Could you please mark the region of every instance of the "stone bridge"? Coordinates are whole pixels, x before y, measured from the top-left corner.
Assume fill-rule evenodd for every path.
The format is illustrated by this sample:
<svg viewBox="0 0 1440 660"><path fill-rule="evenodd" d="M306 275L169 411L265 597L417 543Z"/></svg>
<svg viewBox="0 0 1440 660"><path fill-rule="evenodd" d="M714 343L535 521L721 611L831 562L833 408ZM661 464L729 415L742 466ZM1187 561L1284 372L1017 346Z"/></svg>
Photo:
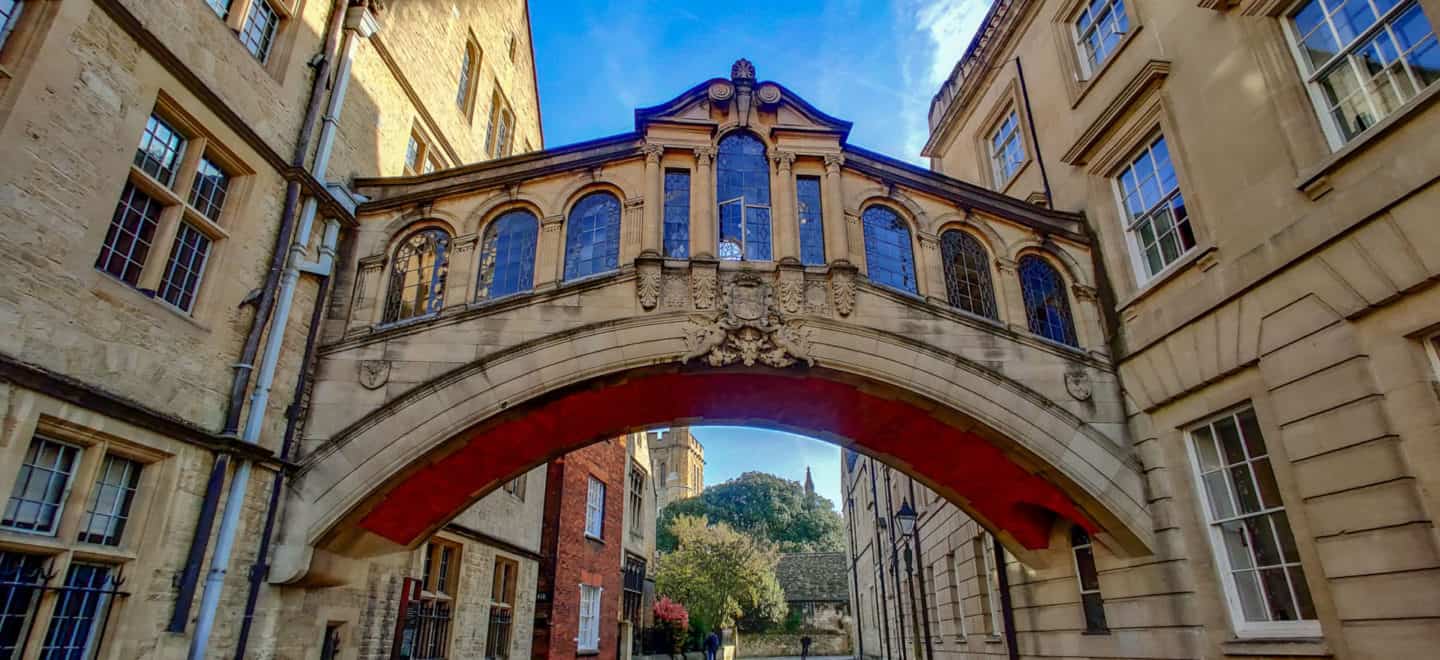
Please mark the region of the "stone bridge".
<svg viewBox="0 0 1440 660"><path fill-rule="evenodd" d="M758 81L743 59L729 77L706 81L662 105L637 110L635 132L420 176L362 180L361 230L342 258L273 577L277 582L333 583L347 560L412 547L483 494L539 463L594 441L641 428L678 424L749 424L801 432L877 457L923 481L995 532L1023 560L1046 546L1062 521L1078 523L1122 555L1148 554L1152 540L1139 465L1126 440L1121 392L1105 344L1087 238L1080 217L1044 209L847 144L850 124L826 115L777 83Z"/></svg>

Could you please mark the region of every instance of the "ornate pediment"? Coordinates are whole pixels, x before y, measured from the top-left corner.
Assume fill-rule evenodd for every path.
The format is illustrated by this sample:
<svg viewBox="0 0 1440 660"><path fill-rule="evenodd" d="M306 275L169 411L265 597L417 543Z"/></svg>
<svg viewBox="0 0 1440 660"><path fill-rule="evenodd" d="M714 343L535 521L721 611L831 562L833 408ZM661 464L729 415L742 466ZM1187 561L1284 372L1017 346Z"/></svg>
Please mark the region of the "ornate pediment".
<svg viewBox="0 0 1440 660"><path fill-rule="evenodd" d="M755 66L743 58L733 64L730 78L716 78L703 82L667 102L635 111L636 130L643 133L649 125L657 123L712 124L737 123L744 126L758 123L760 114L768 115L764 122L777 130L792 130L835 133L843 140L848 135L852 124L822 112L787 88L775 82L757 80Z"/></svg>

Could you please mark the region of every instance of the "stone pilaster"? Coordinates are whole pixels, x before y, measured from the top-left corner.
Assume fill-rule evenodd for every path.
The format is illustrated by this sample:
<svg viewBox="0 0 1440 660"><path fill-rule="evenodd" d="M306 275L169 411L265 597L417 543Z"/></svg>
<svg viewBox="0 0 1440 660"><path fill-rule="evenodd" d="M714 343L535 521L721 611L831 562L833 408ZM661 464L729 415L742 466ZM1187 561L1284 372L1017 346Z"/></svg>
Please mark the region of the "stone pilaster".
<svg viewBox="0 0 1440 660"><path fill-rule="evenodd" d="M692 187L693 195L691 209L691 258L715 258L717 235L715 215L713 164L717 151L713 145L695 148L697 166L695 183Z"/></svg>
<svg viewBox="0 0 1440 660"><path fill-rule="evenodd" d="M832 154L824 157L826 175L822 184L822 222L826 251L831 262L854 263L849 254L848 231L844 214L843 193L841 181L841 170L844 160L843 154Z"/></svg>
<svg viewBox="0 0 1440 660"><path fill-rule="evenodd" d="M664 152L664 147L657 144L646 144L643 149L645 156L645 169L644 202L641 231L641 255L660 255L664 198L663 187L663 173L661 162Z"/></svg>
<svg viewBox="0 0 1440 660"><path fill-rule="evenodd" d="M534 289L538 291L556 286L560 281L563 275L564 260L562 234L564 216L559 214L545 217L541 222L541 231L536 254L535 277Z"/></svg>
<svg viewBox="0 0 1440 660"><path fill-rule="evenodd" d="M790 260L799 261L798 217L796 212L795 185L793 165L797 155L792 152L773 150L769 155L775 166L774 186L771 192L774 206L771 220L774 241L772 257L777 261Z"/></svg>

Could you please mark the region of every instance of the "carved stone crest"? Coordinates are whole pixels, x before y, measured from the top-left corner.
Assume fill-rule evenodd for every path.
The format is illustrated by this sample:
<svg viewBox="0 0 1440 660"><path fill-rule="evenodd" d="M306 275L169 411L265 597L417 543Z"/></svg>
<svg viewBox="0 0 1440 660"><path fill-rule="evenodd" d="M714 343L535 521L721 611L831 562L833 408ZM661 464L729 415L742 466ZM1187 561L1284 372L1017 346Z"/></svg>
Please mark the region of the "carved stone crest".
<svg viewBox="0 0 1440 660"><path fill-rule="evenodd" d="M714 317L696 319L686 334L687 351L680 361L685 362L698 358L713 366L724 366L736 363L753 366L757 363L779 368L788 367L802 361L813 367L807 332L798 320L785 320L775 307L772 286L754 274L741 274L726 286L721 297L719 312Z"/></svg>
<svg viewBox="0 0 1440 660"><path fill-rule="evenodd" d="M637 283L637 297L643 309L648 310L654 309L658 305L661 288L661 263L654 261L644 260L638 262L637 267L638 276Z"/></svg>
<svg viewBox="0 0 1440 660"><path fill-rule="evenodd" d="M691 275L691 290L694 304L697 309L710 309L714 307L715 303L717 283L717 273L712 269L692 268Z"/></svg>
<svg viewBox="0 0 1440 660"><path fill-rule="evenodd" d="M1091 399L1092 395L1092 387L1091 382L1087 373L1083 371L1076 372L1067 372L1064 377L1066 389L1071 396L1078 401L1087 401Z"/></svg>
<svg viewBox="0 0 1440 660"><path fill-rule="evenodd" d="M360 384L367 389L374 390L384 385L388 380L391 366L389 360L364 360L359 362L358 368Z"/></svg>
<svg viewBox="0 0 1440 660"><path fill-rule="evenodd" d="M856 288L853 272L847 269L832 269L830 276L830 283L832 304L836 312L843 317L851 314L854 308L856 296Z"/></svg>

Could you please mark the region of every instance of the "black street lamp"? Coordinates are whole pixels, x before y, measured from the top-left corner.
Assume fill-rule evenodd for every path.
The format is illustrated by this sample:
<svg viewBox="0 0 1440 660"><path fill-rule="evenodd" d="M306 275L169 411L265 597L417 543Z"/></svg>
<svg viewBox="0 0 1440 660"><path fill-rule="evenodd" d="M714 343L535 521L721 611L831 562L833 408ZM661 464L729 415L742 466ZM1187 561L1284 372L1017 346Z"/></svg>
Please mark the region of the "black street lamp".
<svg viewBox="0 0 1440 660"><path fill-rule="evenodd" d="M918 516L908 500L903 501L900 509L895 515L896 522L902 535L908 537L912 535L914 531Z"/></svg>

